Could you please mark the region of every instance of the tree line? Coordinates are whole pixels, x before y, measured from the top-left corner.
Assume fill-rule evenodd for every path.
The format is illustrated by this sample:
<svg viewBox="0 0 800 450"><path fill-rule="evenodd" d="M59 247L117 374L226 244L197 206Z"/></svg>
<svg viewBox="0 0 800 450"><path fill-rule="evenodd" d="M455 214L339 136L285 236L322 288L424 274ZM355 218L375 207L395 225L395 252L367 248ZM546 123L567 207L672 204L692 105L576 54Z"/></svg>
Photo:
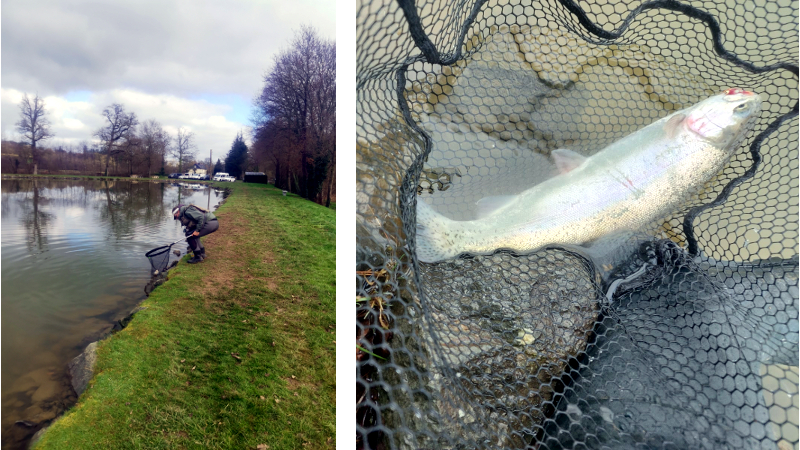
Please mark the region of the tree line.
<svg viewBox="0 0 800 450"><path fill-rule="evenodd" d="M243 133L237 134L222 166L218 160L214 172L223 170L240 179L246 170L266 173L275 186L329 207L335 196L336 159L335 143L336 131L336 42L320 38L314 28L306 26L296 33L289 48L275 55L273 67L263 76L263 89L253 101L251 147L246 146ZM123 104L111 104L103 110L104 125L93 134L95 141L47 149L39 144L53 137L44 102L37 94L32 100L26 93L20 104L20 121L15 125L26 142L20 143L2 141L2 172L7 173L28 173L64 171L109 175L163 175L173 170L181 172L195 162L194 133L181 127L173 137L155 119L140 123L135 113L126 111ZM176 158L177 164L170 163L168 157Z"/></svg>
<svg viewBox="0 0 800 450"><path fill-rule="evenodd" d="M110 105L103 110L104 125L93 133L94 142L85 141L77 145L60 145L54 148L45 148L41 144L54 136L44 100L37 94L32 98L25 93L20 103L20 119L16 124L16 129L23 138L23 142L2 141L2 173L27 173L38 174L41 169L44 173L75 172L84 174L142 176L165 175L169 169L181 172L187 167L194 163L195 154L194 133L181 127L175 136L170 135L158 121L151 119L140 123L136 113L126 111L125 106L117 103ZM177 164L167 160L171 156L177 160Z"/></svg>
<svg viewBox="0 0 800 450"><path fill-rule="evenodd" d="M303 27L295 36L289 49L275 55L273 68L264 76L264 85L259 96L254 100L252 142L249 153L250 165L270 174L278 187L295 193L329 207L334 194L335 175L336 93L335 42L320 38L312 27Z"/></svg>

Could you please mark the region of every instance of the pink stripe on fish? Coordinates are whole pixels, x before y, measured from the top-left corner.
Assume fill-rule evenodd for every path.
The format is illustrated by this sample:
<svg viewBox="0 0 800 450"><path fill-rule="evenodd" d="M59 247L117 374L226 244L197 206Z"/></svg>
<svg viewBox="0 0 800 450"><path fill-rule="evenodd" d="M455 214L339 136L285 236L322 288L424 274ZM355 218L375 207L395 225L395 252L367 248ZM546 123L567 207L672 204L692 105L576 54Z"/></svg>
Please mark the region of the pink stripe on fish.
<svg viewBox="0 0 800 450"><path fill-rule="evenodd" d="M753 95L753 92L748 91L740 88L732 88L724 91L723 94L728 95L744 94L749 95Z"/></svg>
<svg viewBox="0 0 800 450"><path fill-rule="evenodd" d="M716 125L712 122L704 115L694 116L691 115L685 119L688 128L693 131L702 136L707 136L712 133L718 131L720 127Z"/></svg>

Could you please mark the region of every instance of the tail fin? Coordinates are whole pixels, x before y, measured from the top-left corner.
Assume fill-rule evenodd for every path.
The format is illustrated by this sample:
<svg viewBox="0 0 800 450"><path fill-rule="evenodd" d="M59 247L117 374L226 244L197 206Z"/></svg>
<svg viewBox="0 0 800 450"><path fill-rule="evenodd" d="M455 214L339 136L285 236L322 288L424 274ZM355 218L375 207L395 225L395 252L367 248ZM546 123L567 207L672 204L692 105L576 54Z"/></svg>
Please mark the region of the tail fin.
<svg viewBox="0 0 800 450"><path fill-rule="evenodd" d="M435 262L453 257L459 254L459 250L455 244L453 233L458 226L454 221L443 216L435 211L426 203L418 198L417 203L416 230L416 253L419 260L423 262Z"/></svg>

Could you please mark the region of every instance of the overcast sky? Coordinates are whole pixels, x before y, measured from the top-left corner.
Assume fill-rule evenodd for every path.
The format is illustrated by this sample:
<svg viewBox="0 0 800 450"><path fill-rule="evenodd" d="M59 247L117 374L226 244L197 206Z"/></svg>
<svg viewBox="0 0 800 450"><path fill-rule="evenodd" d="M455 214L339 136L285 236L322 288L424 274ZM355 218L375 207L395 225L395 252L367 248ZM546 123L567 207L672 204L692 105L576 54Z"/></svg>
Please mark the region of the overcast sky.
<svg viewBox="0 0 800 450"><path fill-rule="evenodd" d="M198 156L205 157L212 148L215 160L225 156L239 130L247 131L252 101L262 87L263 76L271 67L274 54L288 47L295 31L302 25L312 25L324 39L335 39L335 0L157 0L2 0L0 113L3 138L18 139L15 124L19 119L18 105L23 93L38 94L45 99L49 118L56 136L43 145L74 144L94 140L92 134L103 125L102 110L113 103L121 103L142 121L154 119L173 135L181 125L195 132Z"/></svg>

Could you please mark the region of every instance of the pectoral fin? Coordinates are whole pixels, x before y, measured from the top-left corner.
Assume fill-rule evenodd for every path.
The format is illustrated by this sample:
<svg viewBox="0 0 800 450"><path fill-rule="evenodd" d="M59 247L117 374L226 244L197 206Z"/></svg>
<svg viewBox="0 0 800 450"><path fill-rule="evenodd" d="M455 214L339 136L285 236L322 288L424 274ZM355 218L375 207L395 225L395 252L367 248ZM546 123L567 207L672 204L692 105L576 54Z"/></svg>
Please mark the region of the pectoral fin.
<svg viewBox="0 0 800 450"><path fill-rule="evenodd" d="M559 173L563 174L571 171L582 165L586 161L587 157L581 155L574 151L567 149L558 149L551 152L554 161L558 169Z"/></svg>
<svg viewBox="0 0 800 450"><path fill-rule="evenodd" d="M686 115L682 114L676 114L667 121L664 127L664 130L668 138L673 138L677 135L679 131L679 127L686 117Z"/></svg>
<svg viewBox="0 0 800 450"><path fill-rule="evenodd" d="M492 196L483 198L476 203L478 207L477 214L477 218L482 218L487 216L517 199L518 195L505 195L503 196Z"/></svg>

